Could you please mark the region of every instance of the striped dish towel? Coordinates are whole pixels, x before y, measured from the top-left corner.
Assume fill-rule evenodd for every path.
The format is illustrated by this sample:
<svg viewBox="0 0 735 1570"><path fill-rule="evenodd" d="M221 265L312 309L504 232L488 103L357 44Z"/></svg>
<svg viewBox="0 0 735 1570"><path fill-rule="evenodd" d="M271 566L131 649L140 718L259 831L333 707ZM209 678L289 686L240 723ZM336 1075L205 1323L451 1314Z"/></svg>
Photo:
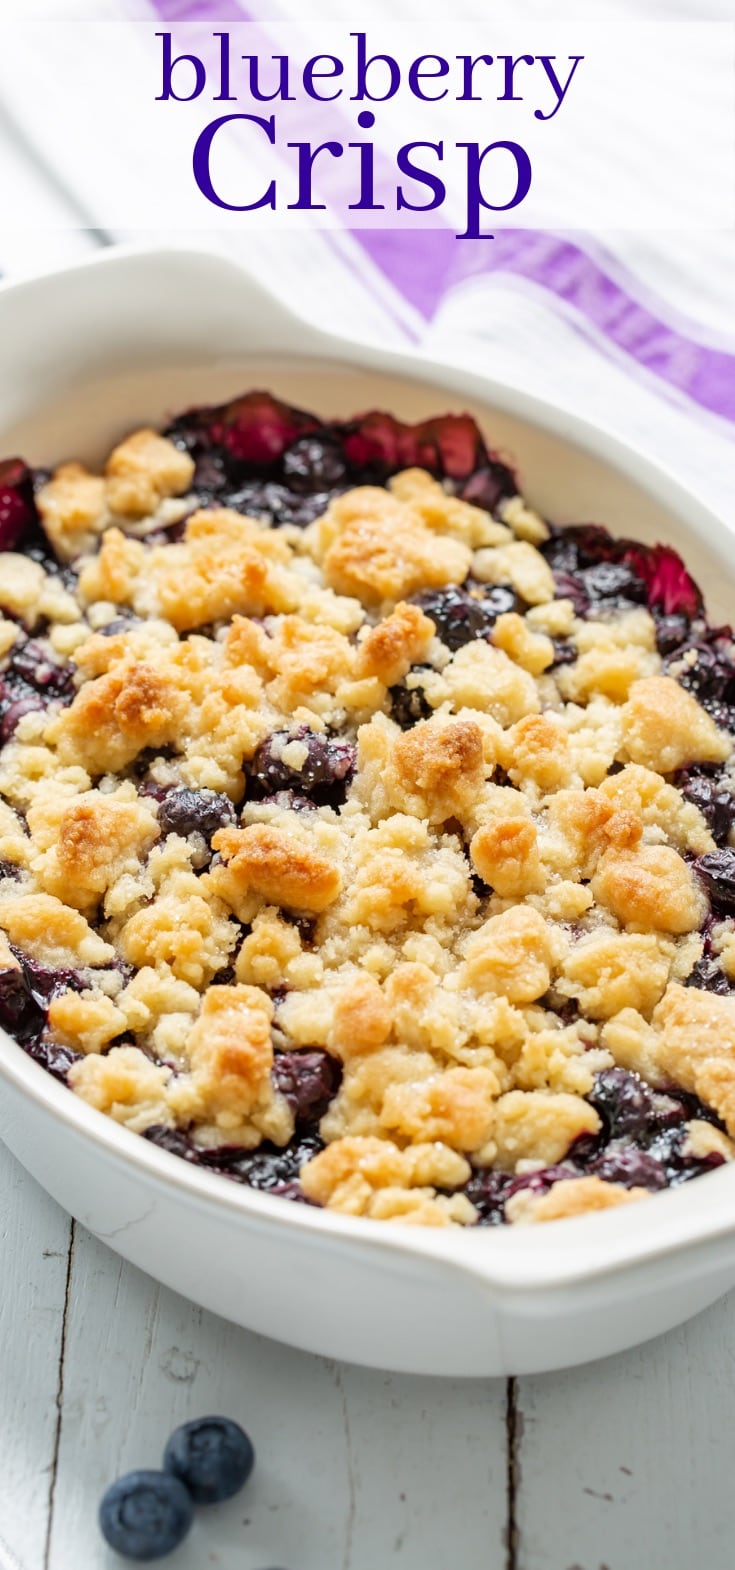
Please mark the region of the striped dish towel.
<svg viewBox="0 0 735 1570"><path fill-rule="evenodd" d="M735 233L557 233L500 229L494 241L458 243L449 224L430 232L335 229L296 234L264 229L255 246L252 236L207 232L169 237L227 251L307 319L355 339L389 344L489 374L599 423L670 469L722 516L735 519ZM101 230L101 180L114 178L115 159L141 158L133 125L105 152L104 166L72 159L66 148L65 127L74 116L52 62L34 62L34 78L43 90L24 96L0 62L0 177L5 221L15 209L41 214L49 229L13 232L12 222L0 239L0 268L9 276L42 270L106 242L158 243L161 235ZM38 14L70 17L106 17L167 25L196 20L213 27L244 20L258 22L265 49L270 25L287 19L309 34L301 0L126 0L38 0ZM606 9L659 18L732 19L731 0L616 0ZM365 0L365 13L354 24L375 26L376 38L398 0ZM400 0L399 12L420 27L424 0ZM487 0L464 0L463 13L481 15ZM319 15L339 14L338 0L320 0ZM542 0L524 0L526 14L542 16ZM16 0L20 15L34 10L34 0ZM574 16L575 4L565 4L564 16ZM693 91L708 91L693 75Z"/></svg>

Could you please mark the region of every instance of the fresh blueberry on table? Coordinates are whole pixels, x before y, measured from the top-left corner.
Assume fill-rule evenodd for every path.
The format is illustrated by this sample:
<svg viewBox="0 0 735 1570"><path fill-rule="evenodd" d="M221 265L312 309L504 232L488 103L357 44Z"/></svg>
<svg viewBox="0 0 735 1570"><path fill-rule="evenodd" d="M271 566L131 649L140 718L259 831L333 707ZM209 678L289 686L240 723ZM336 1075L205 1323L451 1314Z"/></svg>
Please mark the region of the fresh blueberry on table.
<svg viewBox="0 0 735 1570"><path fill-rule="evenodd" d="M179 1478L166 1471L141 1470L132 1472L114 1482L104 1494L99 1511L99 1522L102 1533L108 1544L120 1555L136 1561L149 1561L163 1557L180 1545L191 1527L193 1516L193 1506L190 1494Z"/></svg>
<svg viewBox="0 0 735 1570"><path fill-rule="evenodd" d="M222 1417L204 1417L185 1424L175 1430L167 1443L164 1454L164 1468L185 1485L194 1501L199 1504L211 1504L230 1498L245 1484L253 1468L255 1457L254 1448L248 1436L236 1422Z"/></svg>

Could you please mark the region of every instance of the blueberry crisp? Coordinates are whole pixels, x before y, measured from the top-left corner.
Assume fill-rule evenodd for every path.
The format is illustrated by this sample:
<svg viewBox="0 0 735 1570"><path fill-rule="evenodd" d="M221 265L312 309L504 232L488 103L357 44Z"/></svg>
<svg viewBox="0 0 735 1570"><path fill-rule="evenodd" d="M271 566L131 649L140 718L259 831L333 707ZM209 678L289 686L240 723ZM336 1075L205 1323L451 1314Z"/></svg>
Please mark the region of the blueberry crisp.
<svg viewBox="0 0 735 1570"><path fill-rule="evenodd" d="M561 529L542 520L468 415L450 415L410 427L381 412L328 423L259 392L123 437L99 474L73 461L43 472L11 458L0 469L0 1022L36 1061L90 1105L183 1159L270 1194L352 1215L433 1226L540 1222L635 1202L735 1158L735 650L729 629L708 624L699 591L672 548L615 538L594 523Z"/></svg>

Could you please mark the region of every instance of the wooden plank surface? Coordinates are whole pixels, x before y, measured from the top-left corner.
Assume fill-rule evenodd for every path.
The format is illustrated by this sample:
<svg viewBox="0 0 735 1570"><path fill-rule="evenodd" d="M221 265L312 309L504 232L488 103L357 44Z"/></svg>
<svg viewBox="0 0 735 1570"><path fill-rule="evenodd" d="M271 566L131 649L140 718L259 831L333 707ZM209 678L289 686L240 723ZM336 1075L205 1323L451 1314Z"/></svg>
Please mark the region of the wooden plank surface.
<svg viewBox="0 0 735 1570"><path fill-rule="evenodd" d="M514 1570L716 1570L730 1570L735 1560L735 1490L733 1483L735 1416L735 1292L688 1324L631 1352L585 1368L517 1381L518 1550Z"/></svg>
<svg viewBox="0 0 735 1570"><path fill-rule="evenodd" d="M67 1281L68 1222L3 1151L2 1174L7 1240L3 1252L5 1333L0 1340L0 1462L1 1534L23 1570L117 1570L121 1561L102 1547L95 1524L98 1500L109 1480L134 1466L157 1466L167 1434L176 1423L211 1411L238 1417L254 1438L260 1459L251 1486L231 1504L200 1514L187 1544L175 1558L176 1570L259 1570L278 1565L287 1570L379 1570L388 1563L411 1570L504 1570L506 1501L505 1388L501 1381L442 1381L377 1374L302 1354L237 1329L158 1286L75 1226ZM12 1511L5 1510L6 1476L12 1476ZM46 1548L49 1501L54 1507Z"/></svg>
<svg viewBox="0 0 735 1570"><path fill-rule="evenodd" d="M230 1413L251 1430L260 1456L252 1483L237 1501L200 1515L189 1543L172 1562L178 1570L383 1570L608 1570L731 1570L735 1496L731 1482L735 1412L735 1293L684 1327L642 1348L587 1368L514 1381L511 1431L515 1436L515 1540L507 1546L508 1470L505 1385L498 1381L436 1381L374 1373L302 1354L242 1331L193 1306L133 1269L77 1227L71 1240L68 1220L0 1147L2 1293L0 1301L0 1564L6 1570L116 1570L121 1562L105 1551L97 1535L95 1508L108 1480L135 1465L156 1466L166 1437L176 1423L208 1411Z"/></svg>
<svg viewBox="0 0 735 1570"><path fill-rule="evenodd" d="M44 1561L51 1486L58 1433L57 1399L70 1229L69 1219L23 1171L0 1144L0 1460L0 1544L16 1551L25 1570L36 1570Z"/></svg>

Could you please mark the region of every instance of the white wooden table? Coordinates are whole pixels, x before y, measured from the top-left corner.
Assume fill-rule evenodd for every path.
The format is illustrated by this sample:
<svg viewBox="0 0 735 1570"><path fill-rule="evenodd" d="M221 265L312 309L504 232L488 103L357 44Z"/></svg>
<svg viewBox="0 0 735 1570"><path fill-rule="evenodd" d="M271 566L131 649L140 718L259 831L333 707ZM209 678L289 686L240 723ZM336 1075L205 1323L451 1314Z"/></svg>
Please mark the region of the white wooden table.
<svg viewBox="0 0 735 1570"><path fill-rule="evenodd" d="M576 1371L508 1382L435 1380L370 1372L290 1350L243 1331L193 1306L132 1268L73 1224L0 1146L0 1564L3 1570L112 1570L122 1562L104 1547L95 1523L98 1500L109 1480L134 1466L157 1466L167 1434L176 1423L211 1412L234 1416L250 1430L258 1452L256 1472L239 1499L200 1513L188 1542L170 1561L172 1570L384 1570L601 1570L731 1570L735 1557L735 1293L682 1329L629 1354Z"/></svg>

